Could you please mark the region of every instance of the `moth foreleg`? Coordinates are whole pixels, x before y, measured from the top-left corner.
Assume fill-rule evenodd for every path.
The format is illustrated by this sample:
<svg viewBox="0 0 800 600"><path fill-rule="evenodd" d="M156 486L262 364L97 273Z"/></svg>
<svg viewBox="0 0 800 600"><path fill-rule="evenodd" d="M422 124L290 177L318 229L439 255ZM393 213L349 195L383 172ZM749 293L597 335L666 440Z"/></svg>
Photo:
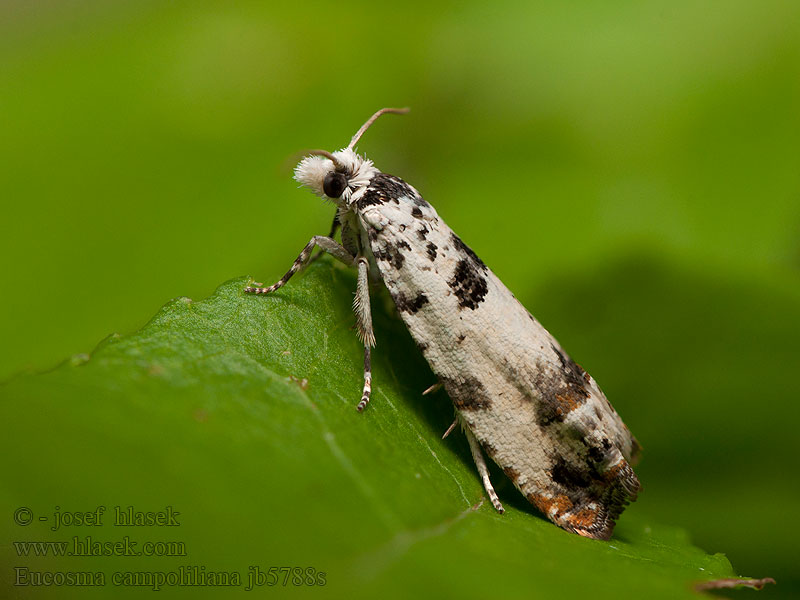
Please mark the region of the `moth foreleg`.
<svg viewBox="0 0 800 600"><path fill-rule="evenodd" d="M466 427L464 428L471 451L485 489L494 507L498 512L503 513L504 509L490 481L489 476L488 468L486 463L479 443L470 430Z"/></svg>
<svg viewBox="0 0 800 600"><path fill-rule="evenodd" d="M375 345L375 339L372 323L369 290L369 262L365 257L361 256L356 260L358 269L357 287L353 305L356 316L356 320L358 335L365 347L364 362L364 384L362 397L357 407L357 411L363 411L369 402L371 394L371 347Z"/></svg>
<svg viewBox="0 0 800 600"><path fill-rule="evenodd" d="M353 266L356 258L341 245L330 237L318 236L314 236L309 242L294 262L291 267L279 281L268 287L248 287L244 288L244 293L265 294L270 293L278 289L287 283L290 278L308 262L315 247L319 247L324 251L330 254L348 266Z"/></svg>
<svg viewBox="0 0 800 600"><path fill-rule="evenodd" d="M327 237L333 239L340 225L337 211L334 215L333 221L331 226L330 231ZM323 252L322 251L313 255L307 264L311 264L321 256L322 256Z"/></svg>

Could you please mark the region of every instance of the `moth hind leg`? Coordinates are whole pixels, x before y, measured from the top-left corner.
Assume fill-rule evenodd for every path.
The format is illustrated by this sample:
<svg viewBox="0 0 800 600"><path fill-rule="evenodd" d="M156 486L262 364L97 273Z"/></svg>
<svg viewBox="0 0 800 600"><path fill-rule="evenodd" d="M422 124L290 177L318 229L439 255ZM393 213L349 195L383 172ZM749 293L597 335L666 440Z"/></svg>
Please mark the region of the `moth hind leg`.
<svg viewBox="0 0 800 600"><path fill-rule="evenodd" d="M470 430L465 428L466 437L469 443L470 449L484 487L494 508L500 513L504 513L504 509L490 481L488 467L484 457L479 443Z"/></svg>
<svg viewBox="0 0 800 600"><path fill-rule="evenodd" d="M355 262L355 257L346 249L332 238L323 236L314 236L305 247L296 259L290 268L279 281L268 287L259 287L249 286L243 289L244 293L261 294L267 294L275 291L285 285L293 275L309 262L314 248L317 247L330 254L348 266L353 266Z"/></svg>

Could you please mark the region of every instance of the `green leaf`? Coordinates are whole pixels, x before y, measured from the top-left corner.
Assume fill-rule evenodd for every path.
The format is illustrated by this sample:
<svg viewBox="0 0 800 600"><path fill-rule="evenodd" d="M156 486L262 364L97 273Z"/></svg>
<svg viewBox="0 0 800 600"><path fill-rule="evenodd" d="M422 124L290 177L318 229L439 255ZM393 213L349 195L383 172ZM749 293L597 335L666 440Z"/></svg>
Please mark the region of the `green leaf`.
<svg viewBox="0 0 800 600"><path fill-rule="evenodd" d="M37 571L103 571L108 594L141 594L141 588L113 586L113 572L166 572L189 566L205 567L206 572L237 571L247 587L249 567L311 567L325 574L325 588L288 586L293 594L407 598L415 595L468 598L513 597L671 598L696 597L692 582L735 576L727 559L692 546L685 531L658 523L634 504L623 514L611 542L586 539L560 530L538 514L496 469L492 475L507 511L499 516L486 500L464 439L458 434L439 439L452 419L452 407L444 392L422 398L421 394L435 379L399 320L386 307L388 296L375 295L377 346L375 351L373 404L361 415L354 410L360 396L362 350L354 334L351 308L354 275L323 258L277 293L264 298L242 294L246 278L228 281L202 302L180 297L164 306L146 326L130 336L110 336L89 356L78 356L45 374L19 376L0 388L0 419L9 425L2 441L2 539L16 541L64 541L91 536L94 541L179 541L185 543L185 556L19 557L16 546L3 544L3 584L14 584L15 566ZM179 527L118 527L113 525L115 506L143 511L178 510ZM105 506L102 526L64 526L53 532L56 506L62 511L92 511ZM29 507L35 520L28 526L15 525L9 517L17 507ZM84 597L87 588L47 587L57 597ZM184 592L190 598L211 588L165 586L171 596Z"/></svg>

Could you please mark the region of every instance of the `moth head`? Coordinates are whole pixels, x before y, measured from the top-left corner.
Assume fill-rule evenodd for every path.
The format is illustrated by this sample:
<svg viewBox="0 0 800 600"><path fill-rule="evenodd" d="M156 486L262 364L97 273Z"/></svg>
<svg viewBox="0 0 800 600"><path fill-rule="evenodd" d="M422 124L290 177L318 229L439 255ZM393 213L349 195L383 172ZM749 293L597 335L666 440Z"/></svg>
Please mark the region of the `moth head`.
<svg viewBox="0 0 800 600"><path fill-rule="evenodd" d="M311 189L316 195L333 201L338 204L347 202L354 191L359 187L368 183L370 174L374 169L372 162L357 154L352 149L346 148L333 153L322 150L309 151L307 156L295 168L294 177L299 183Z"/></svg>
<svg viewBox="0 0 800 600"><path fill-rule="evenodd" d="M386 113L405 114L409 109L384 108L376 112L358 131L353 137L348 147L333 153L323 150L312 150L307 152L308 156L302 159L295 169L294 177L300 184L309 188L318 196L329 199L339 204L348 204L357 190L368 185L370 179L377 171L372 162L364 157L357 154L354 149L356 143L377 118Z"/></svg>

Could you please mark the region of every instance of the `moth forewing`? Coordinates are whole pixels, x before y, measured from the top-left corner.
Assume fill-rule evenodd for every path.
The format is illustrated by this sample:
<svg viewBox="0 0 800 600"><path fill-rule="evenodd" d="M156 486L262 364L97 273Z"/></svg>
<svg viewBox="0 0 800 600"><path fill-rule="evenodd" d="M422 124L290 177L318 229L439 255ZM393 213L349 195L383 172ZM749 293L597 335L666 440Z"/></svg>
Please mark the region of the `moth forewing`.
<svg viewBox="0 0 800 600"><path fill-rule="evenodd" d="M310 242L284 277L271 288L246 288L247 292L266 293L279 288L308 260L314 245L359 269L355 308L359 336L365 344L364 389L358 407L361 411L369 401L371 386L370 347L374 344L369 307L368 272L380 277L417 345L453 401L459 422L465 427L481 478L496 509L503 510L490 484L480 448L494 460L528 500L557 525L584 536L607 540L626 504L635 499L640 485L631 467L639 451L638 444L592 378L565 353L561 347L466 244L446 224L414 188L401 179L381 172L368 160L355 153L354 144L377 116L396 109L380 110L360 129L347 148L337 152L315 151L298 165L294 177L314 192L337 203L337 221L342 227L342 244L318 236Z"/></svg>

